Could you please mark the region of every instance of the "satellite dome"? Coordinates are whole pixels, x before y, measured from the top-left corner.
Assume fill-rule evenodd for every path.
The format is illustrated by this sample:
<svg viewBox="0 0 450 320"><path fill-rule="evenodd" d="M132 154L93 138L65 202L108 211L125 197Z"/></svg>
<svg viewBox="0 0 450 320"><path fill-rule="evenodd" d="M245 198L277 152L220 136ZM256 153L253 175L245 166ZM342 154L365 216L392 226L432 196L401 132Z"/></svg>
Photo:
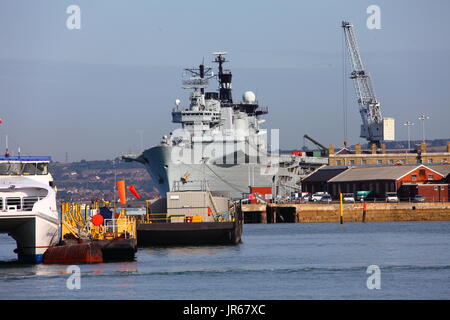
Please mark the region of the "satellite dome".
<svg viewBox="0 0 450 320"><path fill-rule="evenodd" d="M243 99L244 103L252 104L255 103L256 99L256 96L254 92L250 91L246 91L243 95Z"/></svg>
<svg viewBox="0 0 450 320"><path fill-rule="evenodd" d="M180 99L176 99L175 102L176 105L179 106L181 102L181 100Z"/></svg>

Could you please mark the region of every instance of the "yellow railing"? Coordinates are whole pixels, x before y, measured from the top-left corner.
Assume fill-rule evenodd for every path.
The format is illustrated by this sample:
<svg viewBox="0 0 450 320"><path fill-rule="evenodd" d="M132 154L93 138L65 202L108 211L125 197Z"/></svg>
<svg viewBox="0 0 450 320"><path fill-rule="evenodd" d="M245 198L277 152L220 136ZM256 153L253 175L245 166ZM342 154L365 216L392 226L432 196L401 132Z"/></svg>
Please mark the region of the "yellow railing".
<svg viewBox="0 0 450 320"><path fill-rule="evenodd" d="M206 222L204 217L203 217L197 213L175 213L171 214L167 213L147 213L146 215L141 217L137 218L137 223L163 223L186 222ZM223 222L230 221L230 222L234 221L234 217L227 212L220 212L216 213L211 213L212 220L215 222Z"/></svg>

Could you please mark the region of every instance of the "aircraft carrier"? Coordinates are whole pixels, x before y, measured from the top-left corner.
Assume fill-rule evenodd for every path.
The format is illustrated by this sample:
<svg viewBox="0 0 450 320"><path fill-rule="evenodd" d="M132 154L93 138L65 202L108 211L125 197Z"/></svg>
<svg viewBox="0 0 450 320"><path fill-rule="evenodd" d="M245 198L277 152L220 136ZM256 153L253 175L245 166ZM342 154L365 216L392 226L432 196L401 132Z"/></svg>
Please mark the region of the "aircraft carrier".
<svg viewBox="0 0 450 320"><path fill-rule="evenodd" d="M232 198L240 198L249 191L250 186L259 186L272 187L274 197L285 197L300 191L300 178L328 161L323 157L308 157L305 153L295 152L284 154L279 152L279 131L263 129L262 124L265 120L260 118L268 113L268 108L260 106L253 92L247 91L243 94L242 101L235 102L232 97L232 71L224 68L226 52L214 52L214 62L219 67L217 72L201 63L198 68L184 69L184 76L182 80L182 88L191 90L189 106L183 107L181 101L177 99L172 110L172 121L181 127L163 136L160 144L143 151L139 156L124 155L124 159L130 161L138 161L146 167L163 198L170 191L195 190L207 190L226 195ZM212 78L218 80L218 91L206 91Z"/></svg>

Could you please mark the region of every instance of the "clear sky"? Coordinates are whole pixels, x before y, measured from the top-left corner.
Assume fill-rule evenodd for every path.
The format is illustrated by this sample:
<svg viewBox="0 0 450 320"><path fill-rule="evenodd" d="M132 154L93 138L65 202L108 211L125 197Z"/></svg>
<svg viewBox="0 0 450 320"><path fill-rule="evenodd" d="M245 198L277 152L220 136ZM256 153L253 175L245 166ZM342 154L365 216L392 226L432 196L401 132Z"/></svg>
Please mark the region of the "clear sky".
<svg viewBox="0 0 450 320"><path fill-rule="evenodd" d="M140 152L140 131L143 130L144 147L159 143L161 136L173 130L170 111L178 97L186 106L188 93L179 87L182 68L196 66L204 59L211 66L211 51L228 51L229 66L234 71L233 96L238 99L246 89L255 91L260 104L269 107L266 128L280 128L280 146L285 149L300 148L303 144L302 136L306 133L326 145L332 143L340 147L344 141L342 41L341 20L348 20L354 23L365 66L372 76L376 94L381 103L383 116L396 118L396 136L398 140L407 140L407 130L402 124L409 120L416 124L411 130L411 139L421 139L422 129L418 116L423 111L432 118L426 122L426 138L450 138L450 18L450 0L421 1L361 0L270 1L206 0L202 1L102 0L1 0L0 5L0 119L0 148L4 149L6 133L14 153L20 147L23 154L50 155L57 161L63 161L67 151L71 160L110 159L124 152ZM351 81L347 80L348 139L351 143L366 142L359 138L360 118ZM81 8L81 30L70 30L66 27L67 7L73 3ZM367 7L374 4L381 8L381 29L370 30L366 27Z"/></svg>

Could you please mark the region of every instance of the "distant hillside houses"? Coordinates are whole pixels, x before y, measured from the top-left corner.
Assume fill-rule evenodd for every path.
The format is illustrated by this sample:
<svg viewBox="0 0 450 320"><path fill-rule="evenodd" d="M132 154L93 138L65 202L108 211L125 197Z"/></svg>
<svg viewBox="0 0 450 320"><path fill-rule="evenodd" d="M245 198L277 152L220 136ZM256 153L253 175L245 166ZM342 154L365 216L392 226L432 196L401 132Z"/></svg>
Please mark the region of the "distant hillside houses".
<svg viewBox="0 0 450 320"><path fill-rule="evenodd" d="M119 160L89 161L83 160L79 162L65 163L52 162L50 166L50 171L53 176L55 184L58 190L57 197L60 202L66 201L83 202L100 199L110 200L114 199L114 190L116 180L125 180L127 185L134 185L140 196L144 199L152 199L158 197L158 193L155 188L151 178L144 167L137 163L123 162ZM128 195L130 200L135 199L131 193Z"/></svg>

